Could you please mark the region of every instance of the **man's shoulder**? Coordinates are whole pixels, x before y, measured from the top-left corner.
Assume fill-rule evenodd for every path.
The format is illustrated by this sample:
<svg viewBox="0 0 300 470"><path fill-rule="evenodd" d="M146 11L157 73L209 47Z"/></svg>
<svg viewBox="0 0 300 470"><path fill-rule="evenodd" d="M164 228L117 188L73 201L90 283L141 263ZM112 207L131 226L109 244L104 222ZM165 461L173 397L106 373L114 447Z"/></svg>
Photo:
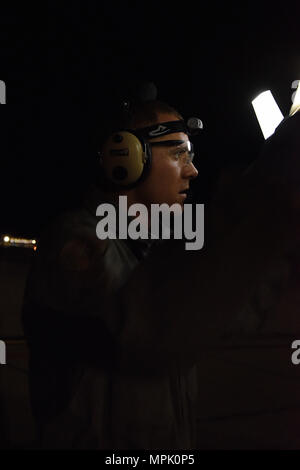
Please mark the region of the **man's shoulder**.
<svg viewBox="0 0 300 470"><path fill-rule="evenodd" d="M106 240L98 240L96 233L97 218L82 206L59 214L46 226L41 235L39 242L39 249L44 254L55 257L58 255L63 257L81 259L84 253L90 255L95 250L100 253L105 251L107 245Z"/></svg>
<svg viewBox="0 0 300 470"><path fill-rule="evenodd" d="M96 237L96 226L97 220L96 216L91 213L84 207L79 206L75 208L70 209L57 213L44 227L41 233L40 241L47 239L56 235L56 238L52 241L58 240L58 237L66 236L67 237L71 236L75 234L82 234L89 233L93 232Z"/></svg>

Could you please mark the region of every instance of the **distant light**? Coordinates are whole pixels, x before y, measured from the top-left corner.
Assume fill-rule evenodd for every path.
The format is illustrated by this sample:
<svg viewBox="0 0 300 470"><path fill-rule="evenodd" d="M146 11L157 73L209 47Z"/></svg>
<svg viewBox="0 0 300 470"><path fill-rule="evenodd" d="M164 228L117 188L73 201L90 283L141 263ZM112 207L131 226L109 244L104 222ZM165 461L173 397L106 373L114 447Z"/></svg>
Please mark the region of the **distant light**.
<svg viewBox="0 0 300 470"><path fill-rule="evenodd" d="M16 237L11 237L10 240L11 243L14 244L21 244L25 245L32 244L32 241L28 239Z"/></svg>
<svg viewBox="0 0 300 470"><path fill-rule="evenodd" d="M276 128L284 118L270 90L267 90L256 97L252 102L253 107L260 126L264 137L266 139L271 136L274 132Z"/></svg>
<svg viewBox="0 0 300 470"><path fill-rule="evenodd" d="M37 249L36 245L35 247L34 245L33 250L36 251Z"/></svg>
<svg viewBox="0 0 300 470"><path fill-rule="evenodd" d="M29 239L18 237L16 237L5 235L2 239L6 246L11 247L22 247L36 249L37 242L36 239Z"/></svg>
<svg viewBox="0 0 300 470"><path fill-rule="evenodd" d="M299 81L297 89L295 94L293 103L291 107L290 114L290 116L294 115L296 112L300 110L300 81Z"/></svg>

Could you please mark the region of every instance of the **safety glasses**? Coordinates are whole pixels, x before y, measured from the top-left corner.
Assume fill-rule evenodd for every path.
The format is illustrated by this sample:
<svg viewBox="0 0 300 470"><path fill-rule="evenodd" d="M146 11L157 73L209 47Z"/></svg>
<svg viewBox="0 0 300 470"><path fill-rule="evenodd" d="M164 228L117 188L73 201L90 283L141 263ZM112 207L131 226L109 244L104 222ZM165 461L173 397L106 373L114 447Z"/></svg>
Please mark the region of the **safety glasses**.
<svg viewBox="0 0 300 470"><path fill-rule="evenodd" d="M160 146L173 148L172 155L176 156L179 159L185 164L188 164L192 162L194 158L194 152L193 145L190 141L176 140L164 140L166 141L148 142L148 145L152 146Z"/></svg>

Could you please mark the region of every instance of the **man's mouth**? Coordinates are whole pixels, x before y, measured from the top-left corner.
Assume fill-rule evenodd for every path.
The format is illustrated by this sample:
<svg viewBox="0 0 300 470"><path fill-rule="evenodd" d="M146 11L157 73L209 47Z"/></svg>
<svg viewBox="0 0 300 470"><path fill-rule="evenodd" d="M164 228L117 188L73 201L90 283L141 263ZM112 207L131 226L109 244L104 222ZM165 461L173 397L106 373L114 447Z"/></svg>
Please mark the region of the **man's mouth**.
<svg viewBox="0 0 300 470"><path fill-rule="evenodd" d="M180 198L180 199L184 200L187 199L188 195L187 194L187 190L183 190L179 192Z"/></svg>

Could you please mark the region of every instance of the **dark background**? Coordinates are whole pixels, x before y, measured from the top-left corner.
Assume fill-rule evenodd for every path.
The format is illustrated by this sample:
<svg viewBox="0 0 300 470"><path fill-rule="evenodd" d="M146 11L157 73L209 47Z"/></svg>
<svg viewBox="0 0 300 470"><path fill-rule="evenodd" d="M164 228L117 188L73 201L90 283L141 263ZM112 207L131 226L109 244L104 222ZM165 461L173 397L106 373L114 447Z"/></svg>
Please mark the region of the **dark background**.
<svg viewBox="0 0 300 470"><path fill-rule="evenodd" d="M297 4L255 8L255 5L224 6L199 2L174 3L170 5L165 2L119 4L76 0L70 4L48 3L47 8L37 7L31 11L27 5L1 15L1 58L0 79L6 81L8 106L1 108L1 136L0 233L10 233L38 237L42 227L59 211L79 201L93 170L97 147L96 137L122 100L144 80L154 81L158 89L158 98L177 108L185 117L198 116L203 120L204 128L202 135L194 140L197 152L196 163L200 175L192 186L196 202L208 202L216 180L222 170L228 166L244 167L258 155L264 141L250 101L260 92L270 88L284 115L288 114L291 104L292 82L300 77L300 44L297 20Z"/></svg>
<svg viewBox="0 0 300 470"><path fill-rule="evenodd" d="M158 98L177 108L185 117L196 116L203 120L204 128L202 135L194 140L199 176L192 186L196 202L208 203L218 177L226 167L242 169L258 156L264 141L250 101L260 92L270 88L284 115L288 114L291 104L292 82L300 77L299 6L295 3L272 5L239 4L234 6L211 2L153 2L123 3L75 0L71 2L47 2L0 5L0 79L7 83L7 106L0 106L0 233L38 238L42 229L57 212L78 202L92 176L97 148L97 138L122 101L144 80L154 81L158 89ZM0 448L30 448L35 438L33 421L29 401L27 344L22 340L8 344L8 364L0 370ZM34 253L31 249L1 249L0 266L0 316L1 338L20 338L23 333L20 318L25 283ZM209 361L201 366L202 377L216 370L222 389L221 401L218 386L215 395L211 395L210 381L206 381L206 390L201 387L203 412L207 402L221 404L231 396L232 410L238 410L245 397L269 397L264 387L271 391L277 386L278 372L265 376L265 380L253 380L248 368L241 367L224 367L223 357L220 364L212 367ZM261 413L263 426L257 426L256 415L252 424L248 417L241 425L239 410L237 431L241 442L245 436L250 447L253 440L263 446L265 430L272 422ZM227 426L226 420L221 419L219 439L223 438L222 425ZM242 387L232 394L232 385L238 382ZM270 402L277 398L272 391ZM274 354L274 368L278 359ZM214 417L218 408L211 413Z"/></svg>

